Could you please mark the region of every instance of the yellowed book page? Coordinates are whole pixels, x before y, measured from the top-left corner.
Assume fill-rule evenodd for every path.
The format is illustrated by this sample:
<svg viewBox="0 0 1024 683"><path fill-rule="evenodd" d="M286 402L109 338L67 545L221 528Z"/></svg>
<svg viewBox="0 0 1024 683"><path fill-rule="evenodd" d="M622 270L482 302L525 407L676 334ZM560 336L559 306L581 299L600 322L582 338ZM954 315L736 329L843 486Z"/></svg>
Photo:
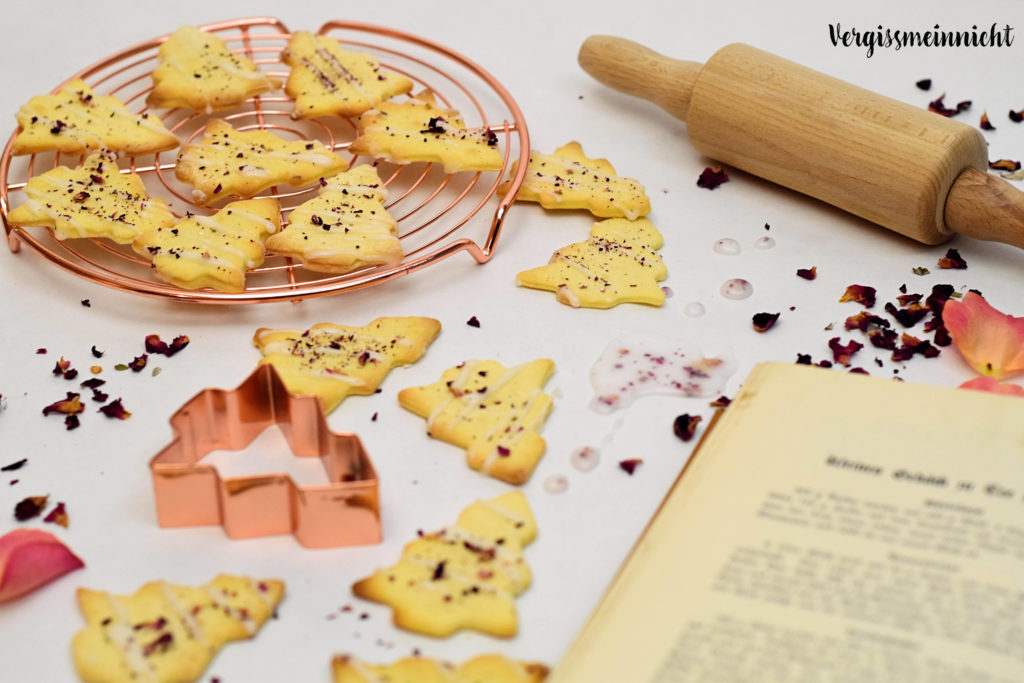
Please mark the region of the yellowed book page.
<svg viewBox="0 0 1024 683"><path fill-rule="evenodd" d="M803 366L773 363L757 366L700 450L566 657L549 680L554 683L719 683L795 681L1006 682L1024 680L1024 402L1020 398L902 383Z"/></svg>

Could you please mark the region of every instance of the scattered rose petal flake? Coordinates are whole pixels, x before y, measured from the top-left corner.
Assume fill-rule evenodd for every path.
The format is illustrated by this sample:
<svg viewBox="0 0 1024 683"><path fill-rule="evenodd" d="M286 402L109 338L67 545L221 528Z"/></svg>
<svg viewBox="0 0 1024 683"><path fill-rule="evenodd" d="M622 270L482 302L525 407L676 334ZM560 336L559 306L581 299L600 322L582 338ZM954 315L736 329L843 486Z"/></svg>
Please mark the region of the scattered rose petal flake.
<svg viewBox="0 0 1024 683"><path fill-rule="evenodd" d="M834 361L848 367L852 356L863 347L863 344L851 339L846 345L842 344L839 337L834 337L828 341L828 347L832 350Z"/></svg>
<svg viewBox="0 0 1024 683"><path fill-rule="evenodd" d="M100 358L104 355L103 351L97 349L97 348L94 344L91 348L91 350L92 356L96 358Z"/></svg>
<svg viewBox="0 0 1024 683"><path fill-rule="evenodd" d="M45 348L39 348L35 351L37 355L43 355L47 354L47 349Z"/></svg>
<svg viewBox="0 0 1024 683"><path fill-rule="evenodd" d="M816 279L817 275L817 271L816 266L812 266L811 268L807 269L799 269L796 271L796 275L806 280L812 281Z"/></svg>
<svg viewBox="0 0 1024 683"><path fill-rule="evenodd" d="M160 354L166 355L169 347L166 343L162 341L158 335L154 334L150 334L145 337L145 349L147 353Z"/></svg>
<svg viewBox="0 0 1024 683"><path fill-rule="evenodd" d="M942 320L955 346L969 364L981 374L1000 380L1024 371L1024 318L1004 314L990 305L982 296L970 292L960 301L953 299L946 301L942 314Z"/></svg>
<svg viewBox="0 0 1024 683"><path fill-rule="evenodd" d="M989 169L1011 172L1020 170L1022 165L1020 161L1018 161L1007 159L1000 159L994 162L989 162Z"/></svg>
<svg viewBox="0 0 1024 683"><path fill-rule="evenodd" d="M146 367L148 356L147 354L142 354L134 358L132 362L128 363L128 367L134 372L139 372Z"/></svg>
<svg viewBox="0 0 1024 683"><path fill-rule="evenodd" d="M61 357L59 361L56 363L52 372L54 375L61 376L67 380L71 380L78 376L78 371L72 368L70 362Z"/></svg>
<svg viewBox="0 0 1024 683"><path fill-rule="evenodd" d="M715 408L723 408L727 407L731 402L733 400L723 395L721 395L716 399L708 404L709 406Z"/></svg>
<svg viewBox="0 0 1024 683"><path fill-rule="evenodd" d="M946 284L938 284L933 286L932 291L925 301L930 310L937 316L941 316L945 303L952 297L959 297L959 295L954 289L952 285Z"/></svg>
<svg viewBox="0 0 1024 683"><path fill-rule="evenodd" d="M1019 111L1015 111L1011 110L1009 113L1009 119L1015 123L1021 123L1024 119L1024 108Z"/></svg>
<svg viewBox="0 0 1024 683"><path fill-rule="evenodd" d="M7 472L16 471L22 468L27 462L27 458L22 458L22 459L11 463L2 467L0 467L0 471Z"/></svg>
<svg viewBox="0 0 1024 683"><path fill-rule="evenodd" d="M970 108L971 104L970 100L961 101L956 104L954 108L949 108L945 106L944 101L945 93L928 104L929 111L948 117L952 117Z"/></svg>
<svg viewBox="0 0 1024 683"><path fill-rule="evenodd" d="M97 389L93 389L92 400L95 402L104 403L108 400L109 396L108 394Z"/></svg>
<svg viewBox="0 0 1024 683"><path fill-rule="evenodd" d="M467 320L466 324L471 327L480 328L480 323L476 316L472 316L471 318Z"/></svg>
<svg viewBox="0 0 1024 683"><path fill-rule="evenodd" d="M980 120L979 127L984 130L991 131L996 130L995 126L990 122L987 112L983 112Z"/></svg>
<svg viewBox="0 0 1024 683"><path fill-rule="evenodd" d="M724 168L714 169L710 167L706 167L699 176L697 184L700 187L712 190L718 187L723 183L728 181L729 177Z"/></svg>
<svg viewBox="0 0 1024 683"><path fill-rule="evenodd" d="M25 521L39 516L47 503L48 495L36 496L27 497L17 503L14 509L14 516L19 521Z"/></svg>
<svg viewBox="0 0 1024 683"><path fill-rule="evenodd" d="M897 347L898 335L896 331L889 329L877 329L866 332L871 345L877 348L881 348L887 350L893 350Z"/></svg>
<svg viewBox="0 0 1024 683"><path fill-rule="evenodd" d="M67 391L65 399L57 401L47 406L42 410L44 416L56 412L67 415L71 415L83 412L84 408L80 400L80 394Z"/></svg>
<svg viewBox="0 0 1024 683"><path fill-rule="evenodd" d="M618 463L620 468L628 474L632 476L639 465L643 463L643 459L638 458L630 459L623 460Z"/></svg>
<svg viewBox="0 0 1024 683"><path fill-rule="evenodd" d="M921 276L928 275L930 272L928 268L922 267L913 267L912 272L916 275Z"/></svg>
<svg viewBox="0 0 1024 683"><path fill-rule="evenodd" d="M91 378L80 383L80 387L91 389L95 389L105 384L106 382L105 380L97 378Z"/></svg>
<svg viewBox="0 0 1024 683"><path fill-rule="evenodd" d="M114 418L124 420L131 417L131 413L125 410L121 402L122 398L119 398L99 408L99 412L101 412L109 418L114 419Z"/></svg>
<svg viewBox="0 0 1024 683"><path fill-rule="evenodd" d="M923 79L916 82L916 87L924 91L929 91L932 85L932 80L929 78Z"/></svg>
<svg viewBox="0 0 1024 683"><path fill-rule="evenodd" d="M967 389L1007 395L1018 396L1024 397L1024 388L1016 384L1006 383L1002 383L990 376L981 376L965 382L957 387L961 389Z"/></svg>
<svg viewBox="0 0 1024 683"><path fill-rule="evenodd" d="M54 536L47 532L36 529L15 529L0 537L0 604L12 600L28 593L71 571L85 566L82 560L76 556Z"/></svg>
<svg viewBox="0 0 1024 683"><path fill-rule="evenodd" d="M902 345L894 350L890 358L894 361L902 361L909 360L913 355L920 354L927 358L937 357L940 353L940 350L932 345L928 340L922 340L906 333L901 334Z"/></svg>
<svg viewBox="0 0 1024 683"><path fill-rule="evenodd" d="M897 308L893 303L889 302L885 306L885 310L905 328L910 328L914 326L931 312L928 306L916 303L912 303L908 306L904 308Z"/></svg>
<svg viewBox="0 0 1024 683"><path fill-rule="evenodd" d="M772 328L778 320L781 314L779 313L772 313L762 312L755 314L752 318L752 324L755 331L759 333L763 333Z"/></svg>
<svg viewBox="0 0 1024 683"><path fill-rule="evenodd" d="M938 259L938 266L943 269L967 269L967 263L960 255L957 249L952 248L947 250L945 256Z"/></svg>
<svg viewBox="0 0 1024 683"><path fill-rule="evenodd" d="M876 301L876 289L873 287L855 284L847 287L839 302L848 302L852 301L860 304L868 308L873 307Z"/></svg>
<svg viewBox="0 0 1024 683"><path fill-rule="evenodd" d="M69 525L69 520L64 502L58 502L54 509L42 520L47 523L55 523L67 529Z"/></svg>
<svg viewBox="0 0 1024 683"><path fill-rule="evenodd" d="M803 365L812 365L812 359L810 354L806 354L798 353L795 363Z"/></svg>
<svg viewBox="0 0 1024 683"><path fill-rule="evenodd" d="M690 414L685 413L676 417L673 423L673 433L680 439L685 442L692 440L698 425L703 420L702 416L698 415L691 416Z"/></svg>
<svg viewBox="0 0 1024 683"><path fill-rule="evenodd" d="M80 301L81 305L88 308L91 307L91 303L89 299L84 299Z"/></svg>
<svg viewBox="0 0 1024 683"><path fill-rule="evenodd" d="M184 349L190 342L190 339L185 335L177 335L172 341L168 348L167 357L172 356Z"/></svg>
<svg viewBox="0 0 1024 683"><path fill-rule="evenodd" d="M890 328L890 322L880 316L871 313L865 310L847 318L844 324L846 330L858 329L863 332L869 332L872 327L876 328Z"/></svg>
<svg viewBox="0 0 1024 683"><path fill-rule="evenodd" d="M76 429L80 426L80 421L77 415L66 415L64 422L66 430L70 431Z"/></svg>

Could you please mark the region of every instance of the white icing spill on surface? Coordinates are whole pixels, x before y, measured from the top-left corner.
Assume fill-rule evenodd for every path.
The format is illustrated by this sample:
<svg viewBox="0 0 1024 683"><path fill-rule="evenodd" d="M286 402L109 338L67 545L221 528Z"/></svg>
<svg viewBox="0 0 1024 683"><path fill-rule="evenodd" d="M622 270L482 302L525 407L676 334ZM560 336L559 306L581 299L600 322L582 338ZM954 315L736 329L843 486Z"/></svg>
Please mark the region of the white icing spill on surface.
<svg viewBox="0 0 1024 683"><path fill-rule="evenodd" d="M691 317L699 317L705 315L705 306L699 302L695 301L687 304L684 309L685 314Z"/></svg>
<svg viewBox="0 0 1024 683"><path fill-rule="evenodd" d="M715 241L713 245L713 251L719 254L728 255L738 255L741 251L740 244L735 239L729 238L722 238Z"/></svg>
<svg viewBox="0 0 1024 683"><path fill-rule="evenodd" d="M632 334L613 340L591 368L590 379L596 393L590 407L600 413L609 413L629 405L637 398L652 394L665 394L692 397L704 397L721 394L726 382L735 370L735 362L730 354L725 353L715 357L706 357L696 345L676 339L647 334Z"/></svg>
<svg viewBox="0 0 1024 683"><path fill-rule="evenodd" d="M576 469L582 472L589 472L596 468L600 461L600 453L599 449L589 446L583 446L572 452L570 456L570 464Z"/></svg>
<svg viewBox="0 0 1024 683"><path fill-rule="evenodd" d="M720 288L720 293L724 298L737 300L748 298L753 292L753 287L749 281L741 278L733 278L724 282Z"/></svg>
<svg viewBox="0 0 1024 683"><path fill-rule="evenodd" d="M755 248L762 249L770 249L775 246L776 242L771 236L764 236L756 240L754 244Z"/></svg>
<svg viewBox="0 0 1024 683"><path fill-rule="evenodd" d="M543 483L543 487L546 492L553 494L557 494L565 492L567 490L569 482L567 476L560 474L555 474L546 478Z"/></svg>

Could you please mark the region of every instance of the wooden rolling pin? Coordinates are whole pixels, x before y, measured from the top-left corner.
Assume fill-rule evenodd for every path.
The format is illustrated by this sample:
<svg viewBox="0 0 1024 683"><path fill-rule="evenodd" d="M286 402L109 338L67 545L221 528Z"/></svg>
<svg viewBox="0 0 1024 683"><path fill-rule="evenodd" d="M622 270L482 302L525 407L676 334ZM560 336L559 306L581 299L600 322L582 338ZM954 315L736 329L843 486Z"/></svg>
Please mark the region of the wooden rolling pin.
<svg viewBox="0 0 1024 683"><path fill-rule="evenodd" d="M618 91L650 100L686 123L687 134L694 147L704 155L831 204L926 244L940 244L957 232L985 240L998 240L1024 249L1024 194L1002 179L987 172L987 145L979 130L940 115L876 94L741 43L719 49L705 64L670 59L632 41L608 36L592 36L583 43L578 58L581 67L598 81Z"/></svg>

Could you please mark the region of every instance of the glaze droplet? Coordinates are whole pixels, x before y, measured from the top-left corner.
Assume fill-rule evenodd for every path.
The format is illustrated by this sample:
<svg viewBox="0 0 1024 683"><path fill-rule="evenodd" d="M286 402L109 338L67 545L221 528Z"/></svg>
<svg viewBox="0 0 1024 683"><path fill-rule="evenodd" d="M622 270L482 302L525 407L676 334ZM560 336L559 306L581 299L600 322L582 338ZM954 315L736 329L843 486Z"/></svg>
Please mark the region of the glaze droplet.
<svg viewBox="0 0 1024 683"><path fill-rule="evenodd" d="M666 299L670 298L674 295L674 291L670 287L666 286L662 286L661 288L665 295Z"/></svg>
<svg viewBox="0 0 1024 683"><path fill-rule="evenodd" d="M588 446L584 446L574 450L570 456L570 463L576 469L583 472L588 472L596 468L600 460L600 451L596 448Z"/></svg>
<svg viewBox="0 0 1024 683"><path fill-rule="evenodd" d="M736 300L748 298L753 292L753 288L750 282L741 278L733 278L724 282L720 288L720 292L723 297Z"/></svg>
<svg viewBox="0 0 1024 683"><path fill-rule="evenodd" d="M699 317L705 315L705 307L699 302L694 301L687 304L684 309L685 314L691 317Z"/></svg>
<svg viewBox="0 0 1024 683"><path fill-rule="evenodd" d="M715 241L712 249L717 253L727 255L738 255L741 251L740 244L735 239L729 238L723 238Z"/></svg>
<svg viewBox="0 0 1024 683"><path fill-rule="evenodd" d="M568 487L568 479L565 475L559 474L554 474L545 479L543 483L544 490L549 493L556 494L566 491Z"/></svg>
<svg viewBox="0 0 1024 683"><path fill-rule="evenodd" d="M771 236L764 236L756 240L754 244L755 248L762 249L770 249L775 246L776 242Z"/></svg>

